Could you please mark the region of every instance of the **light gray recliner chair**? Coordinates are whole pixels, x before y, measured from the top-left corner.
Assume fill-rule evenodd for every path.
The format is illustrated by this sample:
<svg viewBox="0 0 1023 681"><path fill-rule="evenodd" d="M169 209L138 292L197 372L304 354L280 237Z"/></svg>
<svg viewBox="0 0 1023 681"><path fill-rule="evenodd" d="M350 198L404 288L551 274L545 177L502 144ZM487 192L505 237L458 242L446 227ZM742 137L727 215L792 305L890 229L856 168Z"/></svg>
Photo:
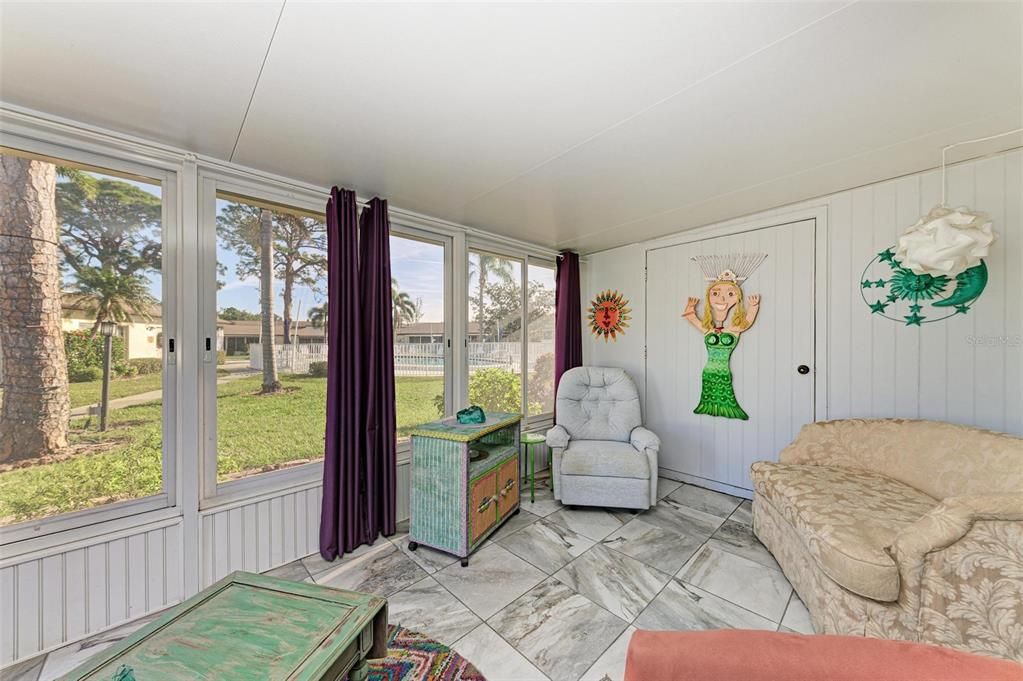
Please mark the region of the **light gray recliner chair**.
<svg viewBox="0 0 1023 681"><path fill-rule="evenodd" d="M626 372L620 368L576 367L564 373L558 387L556 402L556 425L547 433L546 442L551 451L555 498L564 504L643 509L656 505L659 438L643 426L637 388Z"/></svg>

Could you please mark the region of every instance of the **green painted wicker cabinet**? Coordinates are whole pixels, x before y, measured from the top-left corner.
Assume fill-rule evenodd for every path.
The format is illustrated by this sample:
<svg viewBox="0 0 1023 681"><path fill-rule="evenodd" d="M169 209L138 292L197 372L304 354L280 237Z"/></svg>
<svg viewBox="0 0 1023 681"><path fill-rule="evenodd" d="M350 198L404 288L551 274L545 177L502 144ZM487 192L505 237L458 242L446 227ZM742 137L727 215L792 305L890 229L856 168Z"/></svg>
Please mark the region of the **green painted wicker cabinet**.
<svg viewBox="0 0 1023 681"><path fill-rule="evenodd" d="M468 565L468 557L477 546L511 516L519 512L519 447L521 414L491 413L483 424L458 424L454 417L423 425L412 431L409 549L415 551L420 544L459 556L463 567Z"/></svg>

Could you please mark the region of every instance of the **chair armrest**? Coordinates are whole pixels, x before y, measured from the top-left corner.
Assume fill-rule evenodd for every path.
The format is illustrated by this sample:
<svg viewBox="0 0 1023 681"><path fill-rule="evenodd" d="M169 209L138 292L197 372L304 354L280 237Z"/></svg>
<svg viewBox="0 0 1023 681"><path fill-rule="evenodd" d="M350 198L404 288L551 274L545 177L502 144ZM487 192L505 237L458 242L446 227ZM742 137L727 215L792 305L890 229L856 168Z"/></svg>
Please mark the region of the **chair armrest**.
<svg viewBox="0 0 1023 681"><path fill-rule="evenodd" d="M952 497L947 498L918 520L900 531L888 550L902 568L921 564L927 554L947 548L966 536L976 522L992 520L1023 522L1023 494L1001 494Z"/></svg>
<svg viewBox="0 0 1023 681"><path fill-rule="evenodd" d="M660 440L653 432L644 427L640 426L635 428L631 431L630 440L633 447L641 452L646 449L659 450Z"/></svg>
<svg viewBox="0 0 1023 681"><path fill-rule="evenodd" d="M569 434L563 426L556 425L546 432L546 443L549 448L567 448L570 438Z"/></svg>

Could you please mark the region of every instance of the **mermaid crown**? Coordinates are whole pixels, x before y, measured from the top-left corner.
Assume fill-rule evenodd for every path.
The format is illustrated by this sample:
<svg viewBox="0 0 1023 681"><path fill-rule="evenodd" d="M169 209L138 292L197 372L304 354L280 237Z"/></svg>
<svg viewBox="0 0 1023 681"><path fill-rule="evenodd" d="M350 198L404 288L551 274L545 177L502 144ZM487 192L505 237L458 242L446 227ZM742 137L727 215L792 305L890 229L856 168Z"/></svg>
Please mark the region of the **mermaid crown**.
<svg viewBox="0 0 1023 681"><path fill-rule="evenodd" d="M729 281L738 284L746 280L762 263L766 258L768 254L760 253L740 253L725 255L708 255L694 256L690 259L699 265L707 281Z"/></svg>

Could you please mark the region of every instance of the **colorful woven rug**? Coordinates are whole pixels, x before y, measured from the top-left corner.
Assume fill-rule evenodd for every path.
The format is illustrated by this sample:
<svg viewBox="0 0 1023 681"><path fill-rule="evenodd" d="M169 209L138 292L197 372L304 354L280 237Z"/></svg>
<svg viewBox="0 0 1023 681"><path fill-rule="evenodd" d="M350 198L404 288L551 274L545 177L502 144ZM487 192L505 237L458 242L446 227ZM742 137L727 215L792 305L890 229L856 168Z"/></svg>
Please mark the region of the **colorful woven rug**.
<svg viewBox="0 0 1023 681"><path fill-rule="evenodd" d="M450 648L417 632L411 631L403 627L388 626L388 655L385 659L370 660L368 681L486 681L484 676L468 661Z"/></svg>

